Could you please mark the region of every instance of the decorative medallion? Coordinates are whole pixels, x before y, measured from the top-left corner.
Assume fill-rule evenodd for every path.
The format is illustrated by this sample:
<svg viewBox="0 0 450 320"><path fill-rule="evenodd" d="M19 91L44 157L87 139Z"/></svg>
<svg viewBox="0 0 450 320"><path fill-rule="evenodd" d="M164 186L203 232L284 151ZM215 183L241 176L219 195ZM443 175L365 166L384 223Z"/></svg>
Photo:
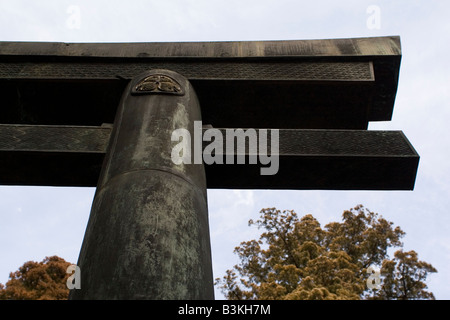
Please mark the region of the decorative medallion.
<svg viewBox="0 0 450 320"><path fill-rule="evenodd" d="M142 80L133 88L132 93L137 94L162 94L185 95L180 85L177 81L167 75L155 74L147 77Z"/></svg>

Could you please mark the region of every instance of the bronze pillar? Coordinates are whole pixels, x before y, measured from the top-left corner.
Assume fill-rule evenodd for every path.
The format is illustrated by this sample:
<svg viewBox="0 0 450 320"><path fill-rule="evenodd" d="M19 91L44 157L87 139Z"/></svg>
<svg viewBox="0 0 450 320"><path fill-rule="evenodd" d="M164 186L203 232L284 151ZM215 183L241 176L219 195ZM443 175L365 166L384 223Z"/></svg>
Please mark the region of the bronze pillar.
<svg viewBox="0 0 450 320"><path fill-rule="evenodd" d="M177 73L167 70L151 70L136 77L131 81L123 95L116 115L114 127L93 203L90 216L78 262L81 272L81 289L71 289L69 299L214 299L208 217L205 170L203 164L174 164L171 158L172 146L171 136L174 129L185 128L193 135L194 121L201 120L201 112L195 91L187 79Z"/></svg>

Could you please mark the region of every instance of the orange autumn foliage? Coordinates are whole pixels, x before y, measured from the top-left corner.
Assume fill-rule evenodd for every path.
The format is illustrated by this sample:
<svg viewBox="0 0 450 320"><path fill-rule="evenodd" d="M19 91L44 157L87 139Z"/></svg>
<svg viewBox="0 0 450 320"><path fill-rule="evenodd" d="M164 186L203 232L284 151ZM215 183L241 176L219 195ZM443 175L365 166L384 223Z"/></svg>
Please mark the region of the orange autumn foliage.
<svg viewBox="0 0 450 320"><path fill-rule="evenodd" d="M57 256L45 257L44 261L38 262L30 261L26 262L16 271L10 273L9 279L5 285L0 284L0 300L64 300L68 298L69 290L66 285L67 278L71 275L66 273L66 268L72 264Z"/></svg>

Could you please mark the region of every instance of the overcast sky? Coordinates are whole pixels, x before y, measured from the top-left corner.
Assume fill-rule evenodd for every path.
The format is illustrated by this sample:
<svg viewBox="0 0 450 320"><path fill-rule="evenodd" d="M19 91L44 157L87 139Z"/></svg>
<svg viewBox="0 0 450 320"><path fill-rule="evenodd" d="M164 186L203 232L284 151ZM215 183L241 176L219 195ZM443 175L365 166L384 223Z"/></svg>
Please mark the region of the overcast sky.
<svg viewBox="0 0 450 320"><path fill-rule="evenodd" d="M401 35L403 53L398 90L392 122L370 123L370 129L402 130L421 156L415 191L303 191L209 190L208 194L214 277L220 277L238 261L232 250L241 242L258 237L258 231L247 226L247 220L258 217L261 208L293 209L301 216L312 213L322 225L332 221L340 221L342 212L357 205L362 204L398 225L407 233L403 240L405 250L417 250L420 259L428 262L438 269L438 273L429 276L428 286L438 299L450 299L450 217L449 212L450 174L448 162L450 158L449 119L450 21L448 17L450 1L344 1L231 0L151 1L50 1L0 0L0 41L119 42L275 40L346 38L356 37ZM6 283L9 274L28 260L40 261L46 256L57 255L73 263L77 262L94 192L94 188L49 188L0 186L0 283ZM380 20L372 20L378 9ZM216 291L216 299L223 297Z"/></svg>

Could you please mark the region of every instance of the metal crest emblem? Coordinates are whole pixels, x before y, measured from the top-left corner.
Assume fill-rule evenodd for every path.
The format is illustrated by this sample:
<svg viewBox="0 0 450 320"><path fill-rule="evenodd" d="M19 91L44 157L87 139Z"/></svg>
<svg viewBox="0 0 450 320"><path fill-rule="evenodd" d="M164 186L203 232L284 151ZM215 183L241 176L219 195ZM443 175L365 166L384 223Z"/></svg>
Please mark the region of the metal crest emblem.
<svg viewBox="0 0 450 320"><path fill-rule="evenodd" d="M135 86L133 87L132 92L134 94L163 94L180 95L184 95L184 91L178 82L172 78L166 75L155 74L146 77L142 80Z"/></svg>

